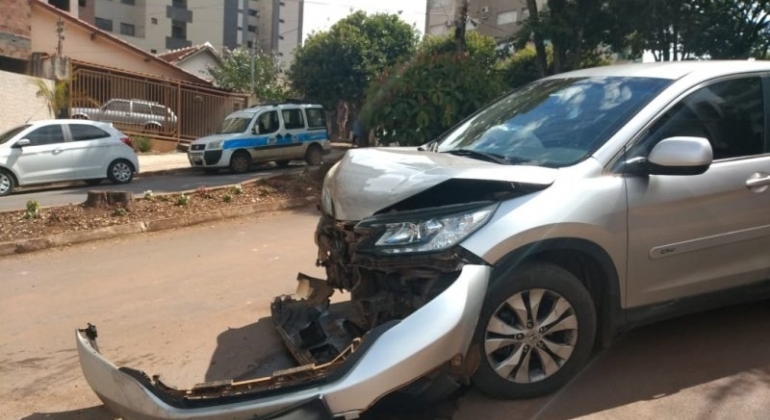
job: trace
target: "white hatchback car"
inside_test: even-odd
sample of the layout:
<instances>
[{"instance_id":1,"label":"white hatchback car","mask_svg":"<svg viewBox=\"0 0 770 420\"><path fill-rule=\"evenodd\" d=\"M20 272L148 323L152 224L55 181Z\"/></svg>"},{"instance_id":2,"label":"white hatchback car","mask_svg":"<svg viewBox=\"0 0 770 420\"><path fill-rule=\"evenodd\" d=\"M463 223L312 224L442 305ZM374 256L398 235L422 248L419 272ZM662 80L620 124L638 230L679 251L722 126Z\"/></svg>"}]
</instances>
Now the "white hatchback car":
<instances>
[{"instance_id":1,"label":"white hatchback car","mask_svg":"<svg viewBox=\"0 0 770 420\"><path fill-rule=\"evenodd\" d=\"M139 170L139 163L128 136L113 127L111 123L79 120L45 120L18 126L0 134L0 196L8 195L18 186L78 180L83 180L92 185L100 183L105 177L117 184L129 183Z\"/></svg>"}]
</instances>

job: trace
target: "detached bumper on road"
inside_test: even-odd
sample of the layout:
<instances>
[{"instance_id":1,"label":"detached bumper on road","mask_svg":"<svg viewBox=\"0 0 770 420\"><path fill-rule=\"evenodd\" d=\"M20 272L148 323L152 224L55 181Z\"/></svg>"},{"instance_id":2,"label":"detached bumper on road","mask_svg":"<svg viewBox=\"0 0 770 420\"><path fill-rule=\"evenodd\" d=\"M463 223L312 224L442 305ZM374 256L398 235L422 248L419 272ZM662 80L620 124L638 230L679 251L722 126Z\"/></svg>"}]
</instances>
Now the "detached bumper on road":
<instances>
[{"instance_id":1,"label":"detached bumper on road","mask_svg":"<svg viewBox=\"0 0 770 420\"><path fill-rule=\"evenodd\" d=\"M222 420L253 419L257 416L276 419L321 419L344 415L352 418L364 411L381 398L440 367L458 355L464 356L470 345L486 291L490 267L478 265L466 265L455 282L435 298L403 320L378 327L366 334L357 348L335 369L320 377L303 383L275 381L277 375L295 375L305 369L318 367L302 367L275 373L272 377L239 383L228 381L207 385L205 390L179 390L169 387L139 371L114 365L101 355L96 344L96 329L91 327L76 332L77 348L84 377L105 405L125 420L189 419Z\"/></svg>"}]
</instances>

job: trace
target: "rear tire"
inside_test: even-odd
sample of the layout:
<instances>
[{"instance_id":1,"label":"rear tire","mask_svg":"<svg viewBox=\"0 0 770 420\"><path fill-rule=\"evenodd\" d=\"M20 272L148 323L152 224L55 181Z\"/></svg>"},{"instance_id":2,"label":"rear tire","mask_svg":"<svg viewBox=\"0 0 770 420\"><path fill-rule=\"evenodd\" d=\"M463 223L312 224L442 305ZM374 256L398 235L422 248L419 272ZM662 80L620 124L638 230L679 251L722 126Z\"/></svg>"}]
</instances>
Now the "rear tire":
<instances>
[{"instance_id":1,"label":"rear tire","mask_svg":"<svg viewBox=\"0 0 770 420\"><path fill-rule=\"evenodd\" d=\"M6 196L12 193L16 185L14 178L11 173L5 170L0 169L0 196Z\"/></svg>"},{"instance_id":2,"label":"rear tire","mask_svg":"<svg viewBox=\"0 0 770 420\"><path fill-rule=\"evenodd\" d=\"M305 159L309 166L316 166L320 165L322 161L323 153L321 146L317 144L310 144L306 152Z\"/></svg>"},{"instance_id":3,"label":"rear tire","mask_svg":"<svg viewBox=\"0 0 770 420\"><path fill-rule=\"evenodd\" d=\"M552 263L538 262L508 268L489 289L478 325L474 340L482 352L478 369L472 377L473 384L483 392L493 397L510 399L531 398L550 394L563 386L578 373L590 356L596 334L597 323L595 306L589 293L581 282L570 272Z\"/></svg>"},{"instance_id":4,"label":"rear tire","mask_svg":"<svg viewBox=\"0 0 770 420\"><path fill-rule=\"evenodd\" d=\"M240 174L244 173L248 171L252 163L251 156L246 152L242 150L234 153L231 157L229 165L230 171L236 174Z\"/></svg>"},{"instance_id":5,"label":"rear tire","mask_svg":"<svg viewBox=\"0 0 770 420\"><path fill-rule=\"evenodd\" d=\"M128 161L123 159L119 159L114 161L109 165L107 175L110 181L115 184L126 184L131 182L133 178L134 174L134 170L133 165Z\"/></svg>"}]
</instances>

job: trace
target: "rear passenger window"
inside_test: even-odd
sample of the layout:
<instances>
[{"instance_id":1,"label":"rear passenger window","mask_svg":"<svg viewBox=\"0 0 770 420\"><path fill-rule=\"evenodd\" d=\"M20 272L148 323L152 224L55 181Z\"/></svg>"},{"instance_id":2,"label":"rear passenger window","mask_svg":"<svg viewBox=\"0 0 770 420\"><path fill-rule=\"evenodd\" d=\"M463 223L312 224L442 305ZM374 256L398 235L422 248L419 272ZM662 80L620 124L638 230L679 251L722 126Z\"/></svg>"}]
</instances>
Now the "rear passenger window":
<instances>
[{"instance_id":1,"label":"rear passenger window","mask_svg":"<svg viewBox=\"0 0 770 420\"><path fill-rule=\"evenodd\" d=\"M326 119L324 110L319 108L307 108L306 111L308 123L308 128L313 129L317 129L321 128L326 129Z\"/></svg>"},{"instance_id":2,"label":"rear passenger window","mask_svg":"<svg viewBox=\"0 0 770 420\"><path fill-rule=\"evenodd\" d=\"M80 124L71 124L69 126L70 130L73 140L78 141L82 141L105 138L111 137L108 133L101 129L92 125Z\"/></svg>"},{"instance_id":3,"label":"rear passenger window","mask_svg":"<svg viewBox=\"0 0 770 420\"><path fill-rule=\"evenodd\" d=\"M289 130L296 129L304 129L305 125L304 120L301 109L289 109L282 111L282 116L284 121L284 125L285 129Z\"/></svg>"}]
</instances>

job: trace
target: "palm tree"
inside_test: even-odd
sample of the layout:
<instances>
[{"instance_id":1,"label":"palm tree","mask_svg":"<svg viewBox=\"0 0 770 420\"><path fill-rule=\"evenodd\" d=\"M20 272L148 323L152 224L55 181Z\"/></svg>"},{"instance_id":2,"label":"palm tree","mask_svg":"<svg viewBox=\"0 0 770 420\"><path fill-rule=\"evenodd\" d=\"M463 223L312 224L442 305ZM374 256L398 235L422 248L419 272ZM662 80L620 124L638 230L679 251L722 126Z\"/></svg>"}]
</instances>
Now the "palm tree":
<instances>
[{"instance_id":1,"label":"palm tree","mask_svg":"<svg viewBox=\"0 0 770 420\"><path fill-rule=\"evenodd\" d=\"M42 79L36 79L38 90L35 95L40 98L44 98L47 102L47 106L51 114L56 118L66 118L69 105L69 80L63 80L55 81L52 88Z\"/></svg>"}]
</instances>

